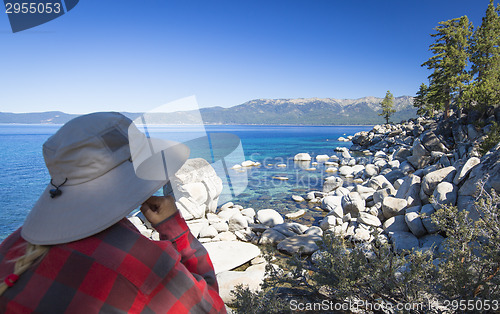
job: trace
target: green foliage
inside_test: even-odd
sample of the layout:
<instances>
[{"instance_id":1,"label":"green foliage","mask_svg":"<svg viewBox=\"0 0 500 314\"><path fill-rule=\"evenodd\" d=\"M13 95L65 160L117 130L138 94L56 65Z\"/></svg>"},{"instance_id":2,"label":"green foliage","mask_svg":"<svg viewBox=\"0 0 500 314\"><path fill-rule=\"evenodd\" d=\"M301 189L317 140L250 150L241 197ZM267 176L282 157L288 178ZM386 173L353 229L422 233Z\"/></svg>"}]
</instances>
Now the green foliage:
<instances>
[{"instance_id":1,"label":"green foliage","mask_svg":"<svg viewBox=\"0 0 500 314\"><path fill-rule=\"evenodd\" d=\"M463 100L463 92L470 80L470 75L467 71L469 52L469 38L471 37L473 27L466 16L461 17L441 22L435 29L436 33L430 35L435 38L435 43L431 44L430 49L434 55L427 61L421 65L433 70L433 72L429 77L430 84L429 88L433 92L428 94L428 102L435 104L444 104L445 117L449 116L450 105L453 100L459 106Z\"/></svg>"},{"instance_id":2,"label":"green foliage","mask_svg":"<svg viewBox=\"0 0 500 314\"><path fill-rule=\"evenodd\" d=\"M494 121L490 130L487 134L486 138L480 146L480 152L483 156L485 154L494 147L500 142L500 125L495 122Z\"/></svg>"},{"instance_id":3,"label":"green foliage","mask_svg":"<svg viewBox=\"0 0 500 314\"><path fill-rule=\"evenodd\" d=\"M433 220L447 233L446 250L439 265L438 279L440 283L440 293L450 300L457 299L475 299L492 300L500 298L500 207L500 198L493 189L489 195L482 189L482 195L476 206L480 219L475 220L470 217L468 211L460 211L455 207L445 207L439 210L434 215Z\"/></svg>"},{"instance_id":4,"label":"green foliage","mask_svg":"<svg viewBox=\"0 0 500 314\"><path fill-rule=\"evenodd\" d=\"M500 8L499 4L496 9L492 0L491 0L486 11L486 13L482 20L482 24L476 30L471 38L470 52L471 70L471 74L476 78L469 91L469 98L476 103L479 107L484 109L489 106L498 106L500 102L500 18L498 12Z\"/></svg>"},{"instance_id":5,"label":"green foliage","mask_svg":"<svg viewBox=\"0 0 500 314\"><path fill-rule=\"evenodd\" d=\"M429 99L432 99L436 91L437 90L429 88L426 84L422 83L416 96L413 100L413 106L418 108L417 113L418 115L428 117L434 117L436 111L442 110L442 104L438 103L431 103Z\"/></svg>"},{"instance_id":6,"label":"green foliage","mask_svg":"<svg viewBox=\"0 0 500 314\"><path fill-rule=\"evenodd\" d=\"M386 123L389 123L389 119L391 115L393 115L396 111L397 110L393 109L394 103L394 97L390 91L387 91L385 97L380 104L381 106L382 112L378 115L384 117L385 120L386 118Z\"/></svg>"},{"instance_id":7,"label":"green foliage","mask_svg":"<svg viewBox=\"0 0 500 314\"><path fill-rule=\"evenodd\" d=\"M373 304L416 304L420 306L405 312L418 313L442 312L445 301L462 300L470 300L482 302L486 300L498 300L500 295L500 198L493 190L489 193L482 191L475 206L477 217L475 221L467 211L460 211L455 207L442 207L431 218L447 237L440 250L430 249L395 254L389 245L380 240L379 235L373 234L376 240L369 244L355 244L327 233L319 244L320 248L313 261L296 256L288 261L287 265L279 272L276 267L269 267L268 277L261 292L255 293L239 286L234 292L237 299L232 306L236 307L236 313L290 313L290 301L299 299L303 302L321 302L326 300L334 303L361 302ZM297 295L290 295L290 286L303 292Z\"/></svg>"}]
</instances>

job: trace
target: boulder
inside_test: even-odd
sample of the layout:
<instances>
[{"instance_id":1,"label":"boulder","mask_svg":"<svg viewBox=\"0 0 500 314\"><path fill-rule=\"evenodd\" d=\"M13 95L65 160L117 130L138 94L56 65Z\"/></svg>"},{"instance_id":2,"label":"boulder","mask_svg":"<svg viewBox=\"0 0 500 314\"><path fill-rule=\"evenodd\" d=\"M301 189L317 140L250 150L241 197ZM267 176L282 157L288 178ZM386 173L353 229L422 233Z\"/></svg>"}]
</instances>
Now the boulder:
<instances>
[{"instance_id":1,"label":"boulder","mask_svg":"<svg viewBox=\"0 0 500 314\"><path fill-rule=\"evenodd\" d=\"M466 162L455 175L453 182L455 185L459 185L466 177L473 168L480 163L480 159L476 157L470 157Z\"/></svg>"},{"instance_id":2,"label":"boulder","mask_svg":"<svg viewBox=\"0 0 500 314\"><path fill-rule=\"evenodd\" d=\"M246 229L248 226L248 222L246 218L240 213L235 215L234 215L229 219L228 223L229 231L230 231L234 232L239 230Z\"/></svg>"},{"instance_id":3,"label":"boulder","mask_svg":"<svg viewBox=\"0 0 500 314\"><path fill-rule=\"evenodd\" d=\"M372 164L367 164L365 167L365 176L369 178L374 177L372 176L377 176L379 172L378 167Z\"/></svg>"},{"instance_id":4,"label":"boulder","mask_svg":"<svg viewBox=\"0 0 500 314\"><path fill-rule=\"evenodd\" d=\"M342 207L342 196L336 196L331 195L324 197L322 200L321 208L331 213L335 216L339 218L343 218L344 214Z\"/></svg>"},{"instance_id":5,"label":"boulder","mask_svg":"<svg viewBox=\"0 0 500 314\"><path fill-rule=\"evenodd\" d=\"M339 169L339 174L345 177L352 176L354 171L352 167L350 166L341 166Z\"/></svg>"},{"instance_id":6,"label":"boulder","mask_svg":"<svg viewBox=\"0 0 500 314\"><path fill-rule=\"evenodd\" d=\"M425 204L427 205L422 206L420 213L425 217L422 218L422 222L424 226L428 233L435 233L439 231L439 229L437 225L432 222L432 218L431 218L435 211L434 207L430 204Z\"/></svg>"},{"instance_id":7,"label":"boulder","mask_svg":"<svg viewBox=\"0 0 500 314\"><path fill-rule=\"evenodd\" d=\"M326 193L333 191L340 187L342 187L343 183L343 180L339 177L338 177L331 176L326 178L323 184L323 192Z\"/></svg>"},{"instance_id":8,"label":"boulder","mask_svg":"<svg viewBox=\"0 0 500 314\"><path fill-rule=\"evenodd\" d=\"M229 227L227 223L225 222L219 222L211 225L218 233L225 232L229 230Z\"/></svg>"},{"instance_id":9,"label":"boulder","mask_svg":"<svg viewBox=\"0 0 500 314\"><path fill-rule=\"evenodd\" d=\"M302 202L306 200L301 196L297 195L292 195L292 199L296 202Z\"/></svg>"},{"instance_id":10,"label":"boulder","mask_svg":"<svg viewBox=\"0 0 500 314\"><path fill-rule=\"evenodd\" d=\"M252 208L246 208L240 211L242 215L252 218L256 215L256 213L254 209Z\"/></svg>"},{"instance_id":11,"label":"boulder","mask_svg":"<svg viewBox=\"0 0 500 314\"><path fill-rule=\"evenodd\" d=\"M332 216L326 216L320 221L319 226L322 230L327 231L325 230L333 229L337 224L337 222L336 217Z\"/></svg>"},{"instance_id":12,"label":"boulder","mask_svg":"<svg viewBox=\"0 0 500 314\"><path fill-rule=\"evenodd\" d=\"M389 196L393 195L392 192L395 192L389 188L382 188L384 189L380 189L373 193L373 199L375 203L375 204L380 203L381 204L383 200L384 199Z\"/></svg>"},{"instance_id":13,"label":"boulder","mask_svg":"<svg viewBox=\"0 0 500 314\"><path fill-rule=\"evenodd\" d=\"M308 227L299 223L292 222L294 223L285 223L279 224L273 227L272 229L277 231L288 237L300 234L303 234L308 228Z\"/></svg>"},{"instance_id":14,"label":"boulder","mask_svg":"<svg viewBox=\"0 0 500 314\"><path fill-rule=\"evenodd\" d=\"M419 238L419 246L422 248L432 248L435 250L437 250L445 238L442 236L438 234L429 234Z\"/></svg>"},{"instance_id":15,"label":"boulder","mask_svg":"<svg viewBox=\"0 0 500 314\"><path fill-rule=\"evenodd\" d=\"M424 176L421 187L424 193L430 196L433 194L434 190L439 183L444 181L451 182L455 175L456 171L455 167L451 166L430 172Z\"/></svg>"},{"instance_id":16,"label":"boulder","mask_svg":"<svg viewBox=\"0 0 500 314\"><path fill-rule=\"evenodd\" d=\"M401 170L397 169L395 169L384 175L388 181L392 184L398 179L404 177L405 175Z\"/></svg>"},{"instance_id":17,"label":"boulder","mask_svg":"<svg viewBox=\"0 0 500 314\"><path fill-rule=\"evenodd\" d=\"M384 215L384 217L388 218L399 215L404 215L405 213L404 209L407 207L407 202L405 199L401 199L388 196L390 197L385 197L382 202L382 211Z\"/></svg>"},{"instance_id":18,"label":"boulder","mask_svg":"<svg viewBox=\"0 0 500 314\"><path fill-rule=\"evenodd\" d=\"M297 211L285 214L285 217L289 219L295 219L300 217L304 215L305 215L306 211L303 209L299 209L301 210L297 210Z\"/></svg>"},{"instance_id":19,"label":"boulder","mask_svg":"<svg viewBox=\"0 0 500 314\"><path fill-rule=\"evenodd\" d=\"M202 219L197 219L186 221L187 224L190 230L194 237L198 237L201 230L207 227L208 227L209 223L207 219L201 218Z\"/></svg>"},{"instance_id":20,"label":"boulder","mask_svg":"<svg viewBox=\"0 0 500 314\"><path fill-rule=\"evenodd\" d=\"M378 175L376 176L371 178L368 182L368 186L371 187L376 190L379 190L383 188L390 188L392 192L391 193L392 195L396 194L396 190L390 182L382 175Z\"/></svg>"},{"instance_id":21,"label":"boulder","mask_svg":"<svg viewBox=\"0 0 500 314\"><path fill-rule=\"evenodd\" d=\"M257 220L261 223L270 227L272 227L275 225L283 223L284 221L283 217L276 210L270 209L263 209L258 211L257 210L256 216Z\"/></svg>"},{"instance_id":22,"label":"boulder","mask_svg":"<svg viewBox=\"0 0 500 314\"><path fill-rule=\"evenodd\" d=\"M323 235L323 231L320 227L316 226L311 226L311 227L307 229L304 233L305 234L316 235L321 236Z\"/></svg>"},{"instance_id":23,"label":"boulder","mask_svg":"<svg viewBox=\"0 0 500 314\"><path fill-rule=\"evenodd\" d=\"M365 210L365 202L357 192L351 192L347 195L344 195L341 200L342 209L344 214L350 213L352 217L357 217L359 213L360 212Z\"/></svg>"},{"instance_id":24,"label":"boulder","mask_svg":"<svg viewBox=\"0 0 500 314\"><path fill-rule=\"evenodd\" d=\"M246 263L261 254L260 250L255 244L233 241L222 241L218 242L213 242L205 243L204 246L207 251L214 266L214 269L216 274L233 269Z\"/></svg>"},{"instance_id":25,"label":"boulder","mask_svg":"<svg viewBox=\"0 0 500 314\"><path fill-rule=\"evenodd\" d=\"M327 155L317 155L316 158L317 161L320 162L328 161L331 158Z\"/></svg>"},{"instance_id":26,"label":"boulder","mask_svg":"<svg viewBox=\"0 0 500 314\"><path fill-rule=\"evenodd\" d=\"M287 238L279 243L277 246L277 249L288 254L292 255L298 253L304 255L310 255L319 249L318 245L315 243L322 240L320 236L308 234L304 234L302 235L298 235L291 237Z\"/></svg>"},{"instance_id":27,"label":"boulder","mask_svg":"<svg viewBox=\"0 0 500 314\"><path fill-rule=\"evenodd\" d=\"M201 238L213 238L218 235L218 232L214 226L208 225L200 231L199 236Z\"/></svg>"},{"instance_id":28,"label":"boulder","mask_svg":"<svg viewBox=\"0 0 500 314\"><path fill-rule=\"evenodd\" d=\"M436 151L440 152L447 153L448 151L447 147L441 142L434 132L430 131L428 131L423 134L421 141L423 146L429 151Z\"/></svg>"},{"instance_id":29,"label":"boulder","mask_svg":"<svg viewBox=\"0 0 500 314\"><path fill-rule=\"evenodd\" d=\"M409 229L404 216L398 215L400 216L395 216L388 219L383 223L383 228L385 232L393 232L400 231L409 232Z\"/></svg>"},{"instance_id":30,"label":"boulder","mask_svg":"<svg viewBox=\"0 0 500 314\"><path fill-rule=\"evenodd\" d=\"M311 161L312 158L311 157L308 153L299 153L295 155L294 158L295 161Z\"/></svg>"},{"instance_id":31,"label":"boulder","mask_svg":"<svg viewBox=\"0 0 500 314\"><path fill-rule=\"evenodd\" d=\"M261 236L259 242L260 245L264 245L269 244L274 246L278 244L280 242L287 238L287 237L278 231L271 228L264 231Z\"/></svg>"},{"instance_id":32,"label":"boulder","mask_svg":"<svg viewBox=\"0 0 500 314\"><path fill-rule=\"evenodd\" d=\"M410 251L419 247L419 242L417 238L411 233L409 232L398 231L394 232L389 232L389 237L393 246L394 251L397 253L401 253L405 251Z\"/></svg>"},{"instance_id":33,"label":"boulder","mask_svg":"<svg viewBox=\"0 0 500 314\"><path fill-rule=\"evenodd\" d=\"M452 206L456 204L458 195L458 188L454 184L447 182L440 182L437 186L433 194L434 201L433 204L434 208L437 209L444 205L450 205Z\"/></svg>"},{"instance_id":34,"label":"boulder","mask_svg":"<svg viewBox=\"0 0 500 314\"><path fill-rule=\"evenodd\" d=\"M426 234L428 232L427 231L423 225L422 221L420 217L420 206L416 206L416 207L409 208L406 210L405 219L407 225L410 230L416 237L420 237Z\"/></svg>"},{"instance_id":35,"label":"boulder","mask_svg":"<svg viewBox=\"0 0 500 314\"><path fill-rule=\"evenodd\" d=\"M365 212L361 212L360 214L359 212L359 216L357 221L359 222L370 226L379 227L382 225L379 219L375 216Z\"/></svg>"},{"instance_id":36,"label":"boulder","mask_svg":"<svg viewBox=\"0 0 500 314\"><path fill-rule=\"evenodd\" d=\"M237 285L242 285L248 288L253 292L260 291L260 286L263 281L265 277L265 270L266 266L265 262L260 264L249 266L245 271L227 271L221 272L217 274L217 281L219 289L219 294L224 303L230 303L234 301L234 296L232 292Z\"/></svg>"},{"instance_id":37,"label":"boulder","mask_svg":"<svg viewBox=\"0 0 500 314\"><path fill-rule=\"evenodd\" d=\"M229 241L236 241L237 239L236 235L232 232L228 231L224 232L222 232L217 235L217 236L212 239L215 241L220 241L224 242Z\"/></svg>"}]
</instances>

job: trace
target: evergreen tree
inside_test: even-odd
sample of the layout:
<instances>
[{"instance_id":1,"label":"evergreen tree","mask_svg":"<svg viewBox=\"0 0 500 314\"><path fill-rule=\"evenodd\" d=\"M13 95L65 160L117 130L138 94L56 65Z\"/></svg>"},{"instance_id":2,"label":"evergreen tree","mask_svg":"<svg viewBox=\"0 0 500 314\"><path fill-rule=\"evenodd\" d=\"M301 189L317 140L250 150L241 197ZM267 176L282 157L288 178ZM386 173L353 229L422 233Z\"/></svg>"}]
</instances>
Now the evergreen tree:
<instances>
[{"instance_id":1,"label":"evergreen tree","mask_svg":"<svg viewBox=\"0 0 500 314\"><path fill-rule=\"evenodd\" d=\"M386 119L386 123L389 123L389 119L391 115L395 113L396 111L397 110L393 109L394 101L394 97L390 91L387 91L385 97L380 104L381 106L382 111L379 115L385 118Z\"/></svg>"},{"instance_id":2,"label":"evergreen tree","mask_svg":"<svg viewBox=\"0 0 500 314\"><path fill-rule=\"evenodd\" d=\"M472 34L472 26L466 15L462 17L442 22L435 28L436 33L430 35L437 39L429 48L434 54L431 58L421 65L434 70L429 77L430 82L429 89L433 92L428 94L428 101L433 104L444 104L445 118L449 117L450 104L454 101L458 106L463 99L463 91L470 81L470 75L467 71L467 67L469 39Z\"/></svg>"},{"instance_id":3,"label":"evergreen tree","mask_svg":"<svg viewBox=\"0 0 500 314\"><path fill-rule=\"evenodd\" d=\"M470 51L471 73L475 80L469 92L469 98L478 104L483 109L488 106L498 106L500 103L500 16L499 18L500 4L496 9L492 0L490 0L485 16L480 27L476 29L471 39Z\"/></svg>"},{"instance_id":4,"label":"evergreen tree","mask_svg":"<svg viewBox=\"0 0 500 314\"><path fill-rule=\"evenodd\" d=\"M429 95L430 91L427 85L423 83L420 86L419 90L413 100L413 106L417 108L418 108L417 113L418 115L423 116L433 117L434 116L435 106L429 103Z\"/></svg>"}]
</instances>

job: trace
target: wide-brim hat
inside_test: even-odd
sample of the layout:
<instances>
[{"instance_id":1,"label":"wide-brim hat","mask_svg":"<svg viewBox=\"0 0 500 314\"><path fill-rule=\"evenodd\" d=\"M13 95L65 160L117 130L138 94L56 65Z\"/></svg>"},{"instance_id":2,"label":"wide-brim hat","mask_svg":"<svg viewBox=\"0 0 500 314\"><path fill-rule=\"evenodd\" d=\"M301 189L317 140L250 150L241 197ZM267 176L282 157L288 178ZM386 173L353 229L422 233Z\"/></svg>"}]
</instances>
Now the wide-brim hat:
<instances>
[{"instance_id":1,"label":"wide-brim hat","mask_svg":"<svg viewBox=\"0 0 500 314\"><path fill-rule=\"evenodd\" d=\"M166 183L184 163L189 156L189 147L177 142L149 138L139 131L131 120L119 113L108 112L91 114L78 117L68 122L46 141L43 147L44 158L51 177L50 182L28 215L22 228L21 234L24 239L33 244L50 245L70 242L82 239L100 232L118 222L145 201Z\"/></svg>"}]
</instances>

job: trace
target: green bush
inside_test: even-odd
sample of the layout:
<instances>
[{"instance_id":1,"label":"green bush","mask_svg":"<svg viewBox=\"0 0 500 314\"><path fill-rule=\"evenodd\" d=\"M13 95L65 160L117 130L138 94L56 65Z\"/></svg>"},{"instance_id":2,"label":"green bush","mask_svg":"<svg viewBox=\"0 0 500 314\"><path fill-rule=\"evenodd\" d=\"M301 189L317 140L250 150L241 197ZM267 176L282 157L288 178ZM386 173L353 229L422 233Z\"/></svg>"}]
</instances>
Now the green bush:
<instances>
[{"instance_id":1,"label":"green bush","mask_svg":"<svg viewBox=\"0 0 500 314\"><path fill-rule=\"evenodd\" d=\"M293 309L291 300L320 304L361 304L361 312L367 304L393 307L398 304L411 304L414 308L406 308L399 312L418 313L441 312L447 308L449 312L458 312L461 299L483 305L495 299L500 309L500 206L500 197L493 191L487 194L484 190L476 206L480 218L475 221L464 211L460 211L455 207L445 207L437 211L432 218L446 236L444 249L419 250L395 255L390 245L379 240L378 235L374 234L376 240L369 244L355 244L326 233L319 245L320 249L313 258L304 258L297 256L291 257L279 272L276 267L268 267L268 278L262 286L262 291L255 293L239 286L232 292L236 297L235 303L231 305L237 313L287 313ZM268 253L267 257L270 262L272 253Z\"/></svg>"},{"instance_id":2,"label":"green bush","mask_svg":"<svg viewBox=\"0 0 500 314\"><path fill-rule=\"evenodd\" d=\"M485 154L498 144L500 141L500 126L498 123L494 122L484 141L480 145L480 151L481 155Z\"/></svg>"}]
</instances>

